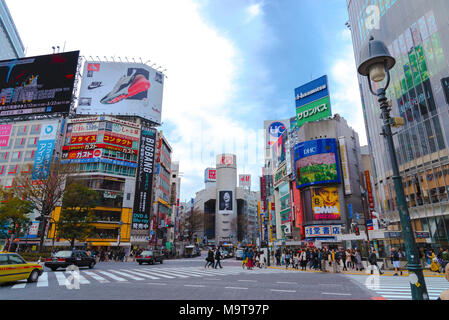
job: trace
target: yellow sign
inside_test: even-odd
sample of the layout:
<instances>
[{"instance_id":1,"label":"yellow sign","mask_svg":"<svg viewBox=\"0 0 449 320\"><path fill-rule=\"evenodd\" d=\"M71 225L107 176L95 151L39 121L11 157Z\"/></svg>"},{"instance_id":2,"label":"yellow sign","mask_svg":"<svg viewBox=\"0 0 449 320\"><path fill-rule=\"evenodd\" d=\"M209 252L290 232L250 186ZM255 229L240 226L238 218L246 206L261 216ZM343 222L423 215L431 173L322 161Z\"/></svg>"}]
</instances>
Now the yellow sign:
<instances>
[{"instance_id":1,"label":"yellow sign","mask_svg":"<svg viewBox=\"0 0 449 320\"><path fill-rule=\"evenodd\" d=\"M312 208L314 216L314 220L337 220L341 219L339 200L338 191L338 187L321 187L317 188L313 188L311 192L312 192Z\"/></svg>"}]
</instances>

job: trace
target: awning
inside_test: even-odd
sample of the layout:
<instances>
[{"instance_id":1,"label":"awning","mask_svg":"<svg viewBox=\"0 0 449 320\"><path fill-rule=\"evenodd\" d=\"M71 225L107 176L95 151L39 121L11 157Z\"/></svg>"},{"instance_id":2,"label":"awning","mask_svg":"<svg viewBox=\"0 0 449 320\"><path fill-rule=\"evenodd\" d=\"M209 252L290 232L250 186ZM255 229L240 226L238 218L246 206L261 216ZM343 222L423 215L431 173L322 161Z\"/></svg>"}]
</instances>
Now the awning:
<instances>
[{"instance_id":1,"label":"awning","mask_svg":"<svg viewBox=\"0 0 449 320\"><path fill-rule=\"evenodd\" d=\"M109 246L111 245L110 242L91 242L90 245L93 246Z\"/></svg>"}]
</instances>

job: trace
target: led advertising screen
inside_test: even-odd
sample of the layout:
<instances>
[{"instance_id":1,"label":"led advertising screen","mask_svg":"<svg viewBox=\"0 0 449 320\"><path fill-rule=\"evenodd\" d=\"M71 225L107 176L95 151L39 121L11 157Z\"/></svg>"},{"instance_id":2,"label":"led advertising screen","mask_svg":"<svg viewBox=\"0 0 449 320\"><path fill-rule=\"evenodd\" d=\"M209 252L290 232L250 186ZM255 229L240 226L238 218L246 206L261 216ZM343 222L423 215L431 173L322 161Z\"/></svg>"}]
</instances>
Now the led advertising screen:
<instances>
[{"instance_id":1,"label":"led advertising screen","mask_svg":"<svg viewBox=\"0 0 449 320\"><path fill-rule=\"evenodd\" d=\"M161 118L163 87L164 75L156 70L144 64L138 63L96 62L85 62L84 71L79 97L79 102L76 113L85 115L92 114L139 116L143 118L148 119L156 123L161 124Z\"/></svg>"},{"instance_id":2,"label":"led advertising screen","mask_svg":"<svg viewBox=\"0 0 449 320\"><path fill-rule=\"evenodd\" d=\"M0 117L34 114L48 114L58 112L69 113L78 61L79 51L70 52L0 61Z\"/></svg>"},{"instance_id":3,"label":"led advertising screen","mask_svg":"<svg viewBox=\"0 0 449 320\"><path fill-rule=\"evenodd\" d=\"M233 211L233 202L232 191L219 191L219 213L232 213Z\"/></svg>"},{"instance_id":4,"label":"led advertising screen","mask_svg":"<svg viewBox=\"0 0 449 320\"><path fill-rule=\"evenodd\" d=\"M340 171L338 159L337 144L336 139L320 139L303 142L294 146L294 154L297 188L321 184L340 183Z\"/></svg>"},{"instance_id":5,"label":"led advertising screen","mask_svg":"<svg viewBox=\"0 0 449 320\"><path fill-rule=\"evenodd\" d=\"M313 220L319 220L317 221L326 220L339 220L341 217L338 191L338 187L316 187L312 188L312 202Z\"/></svg>"}]
</instances>

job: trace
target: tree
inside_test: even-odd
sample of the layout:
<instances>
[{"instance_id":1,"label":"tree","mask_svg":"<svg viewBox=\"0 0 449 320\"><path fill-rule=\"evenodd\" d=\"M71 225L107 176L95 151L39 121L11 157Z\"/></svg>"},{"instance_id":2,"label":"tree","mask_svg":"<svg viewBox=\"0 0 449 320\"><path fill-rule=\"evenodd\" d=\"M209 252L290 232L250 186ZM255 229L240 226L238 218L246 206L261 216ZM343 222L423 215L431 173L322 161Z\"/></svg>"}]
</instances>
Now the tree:
<instances>
[{"instance_id":1,"label":"tree","mask_svg":"<svg viewBox=\"0 0 449 320\"><path fill-rule=\"evenodd\" d=\"M56 206L59 205L64 194L66 184L69 184L68 177L76 172L76 166L69 164L61 164L60 162L54 161L51 166L46 179L36 180L31 179L32 166L30 164L28 173L24 173L15 178L12 193L21 198L31 201L34 205L34 207L41 213L40 220L42 222L40 226L40 239L39 252L41 252L43 248L43 243L45 236L45 230L48 218Z\"/></svg>"},{"instance_id":2,"label":"tree","mask_svg":"<svg viewBox=\"0 0 449 320\"><path fill-rule=\"evenodd\" d=\"M58 233L59 237L65 239L69 240L72 250L76 240L83 241L94 234L95 227L91 224L96 221L93 208L97 205L98 197L97 192L81 184L75 183L71 183L66 189L62 201L62 206L60 218L57 223Z\"/></svg>"},{"instance_id":3,"label":"tree","mask_svg":"<svg viewBox=\"0 0 449 320\"><path fill-rule=\"evenodd\" d=\"M4 190L1 191L3 200L0 206L0 225L4 225L5 223L9 222L11 233L11 237L9 242L8 251L13 241L15 236L23 229L28 226L29 219L27 215L32 212L34 208L33 204L29 201L20 199L16 197L10 197Z\"/></svg>"}]
</instances>

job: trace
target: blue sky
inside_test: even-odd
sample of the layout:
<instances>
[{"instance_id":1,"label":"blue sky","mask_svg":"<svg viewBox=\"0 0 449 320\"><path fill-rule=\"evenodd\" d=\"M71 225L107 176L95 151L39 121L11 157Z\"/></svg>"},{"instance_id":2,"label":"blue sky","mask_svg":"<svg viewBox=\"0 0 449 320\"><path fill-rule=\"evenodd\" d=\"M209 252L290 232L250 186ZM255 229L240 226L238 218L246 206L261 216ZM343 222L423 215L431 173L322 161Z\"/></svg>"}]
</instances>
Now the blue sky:
<instances>
[{"instance_id":1,"label":"blue sky","mask_svg":"<svg viewBox=\"0 0 449 320\"><path fill-rule=\"evenodd\" d=\"M263 120L290 118L295 115L294 88L325 74L329 77L332 111L343 116L358 133L362 144L366 144L366 140L350 32L344 25L348 18L345 0L188 0L169 1L149 0L128 0L126 7L120 0L70 1L44 0L38 1L6 0L29 56L51 53L51 47L57 45L68 50L80 50L83 56L134 57L154 61L167 69L164 93L161 128L174 149L173 160L179 161L182 174L181 200L189 199L204 186L203 177L205 167L214 166L216 153L225 152L237 154L238 173L250 173L252 177L252 189L257 191L263 163ZM40 23L34 22L38 14Z\"/></svg>"}]
</instances>

